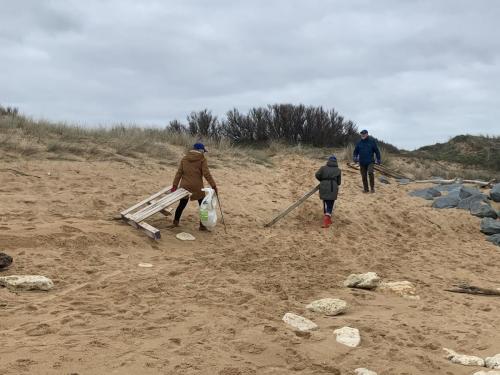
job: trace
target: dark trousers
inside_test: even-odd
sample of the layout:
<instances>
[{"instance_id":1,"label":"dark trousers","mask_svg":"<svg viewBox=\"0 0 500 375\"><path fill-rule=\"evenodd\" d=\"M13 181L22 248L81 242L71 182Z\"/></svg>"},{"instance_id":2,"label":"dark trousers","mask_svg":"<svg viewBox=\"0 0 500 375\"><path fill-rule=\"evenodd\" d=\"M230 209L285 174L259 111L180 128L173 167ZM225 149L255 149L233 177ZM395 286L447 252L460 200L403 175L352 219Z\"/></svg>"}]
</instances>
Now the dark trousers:
<instances>
[{"instance_id":1,"label":"dark trousers","mask_svg":"<svg viewBox=\"0 0 500 375\"><path fill-rule=\"evenodd\" d=\"M327 215L331 216L332 214L335 201L336 200L323 200L324 212L325 215Z\"/></svg>"},{"instance_id":2,"label":"dark trousers","mask_svg":"<svg viewBox=\"0 0 500 375\"><path fill-rule=\"evenodd\" d=\"M372 163L368 165L360 165L360 172L362 177L363 187L365 192L369 191L368 183L368 179L369 177L370 188L373 192L375 186L374 171L374 164Z\"/></svg>"},{"instance_id":3,"label":"dark trousers","mask_svg":"<svg viewBox=\"0 0 500 375\"><path fill-rule=\"evenodd\" d=\"M184 198L179 201L179 204L175 212L174 220L176 221L180 221L181 216L189 201L189 198ZM199 199L198 202L200 206L203 200L203 199Z\"/></svg>"}]
</instances>

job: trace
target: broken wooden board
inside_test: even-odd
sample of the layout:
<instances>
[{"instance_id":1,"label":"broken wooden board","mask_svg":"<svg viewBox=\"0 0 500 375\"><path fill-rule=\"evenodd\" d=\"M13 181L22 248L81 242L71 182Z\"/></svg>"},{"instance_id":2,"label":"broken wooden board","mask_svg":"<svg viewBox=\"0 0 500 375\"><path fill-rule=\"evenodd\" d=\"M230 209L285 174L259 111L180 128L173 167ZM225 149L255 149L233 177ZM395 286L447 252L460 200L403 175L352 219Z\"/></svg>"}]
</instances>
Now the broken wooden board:
<instances>
[{"instance_id":1,"label":"broken wooden board","mask_svg":"<svg viewBox=\"0 0 500 375\"><path fill-rule=\"evenodd\" d=\"M269 227L273 225L293 210L304 202L312 195L317 191L318 191L320 186L318 183L318 185L308 192L302 197L297 201L288 207L274 218L268 223L263 226L265 227Z\"/></svg>"},{"instance_id":2,"label":"broken wooden board","mask_svg":"<svg viewBox=\"0 0 500 375\"><path fill-rule=\"evenodd\" d=\"M391 177L397 179L409 179L408 177L404 175L381 165L375 164L374 165L374 169L379 172L389 177ZM359 170L359 165L354 163L349 163L348 161L347 165L351 168L358 170Z\"/></svg>"},{"instance_id":3,"label":"broken wooden board","mask_svg":"<svg viewBox=\"0 0 500 375\"><path fill-rule=\"evenodd\" d=\"M163 213L165 216L171 214L167 208L182 199L190 196L191 194L187 190L180 188L173 192L171 191L172 186L164 188L158 192L130 207L120 212L121 217L125 222L134 227L141 230L151 238L157 240L161 238L160 230L143 221L157 213Z\"/></svg>"}]
</instances>

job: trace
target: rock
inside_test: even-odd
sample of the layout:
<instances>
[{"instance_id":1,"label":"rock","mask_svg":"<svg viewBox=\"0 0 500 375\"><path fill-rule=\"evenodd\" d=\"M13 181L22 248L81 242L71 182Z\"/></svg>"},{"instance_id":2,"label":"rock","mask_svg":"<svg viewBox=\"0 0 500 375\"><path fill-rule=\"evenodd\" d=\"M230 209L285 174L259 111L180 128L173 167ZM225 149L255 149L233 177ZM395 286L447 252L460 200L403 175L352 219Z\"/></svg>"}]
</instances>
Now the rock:
<instances>
[{"instance_id":1,"label":"rock","mask_svg":"<svg viewBox=\"0 0 500 375\"><path fill-rule=\"evenodd\" d=\"M0 286L6 287L10 290L40 290L47 291L53 288L54 284L50 279L44 276L34 275L14 275L8 276L0 277Z\"/></svg>"},{"instance_id":2,"label":"rock","mask_svg":"<svg viewBox=\"0 0 500 375\"><path fill-rule=\"evenodd\" d=\"M177 239L184 241L194 241L195 239L196 238L192 235L188 233L184 232L180 233L179 232L176 236Z\"/></svg>"},{"instance_id":3,"label":"rock","mask_svg":"<svg viewBox=\"0 0 500 375\"><path fill-rule=\"evenodd\" d=\"M461 199L465 199L472 196L477 195L481 195L481 192L476 188L462 186L459 191L459 198Z\"/></svg>"},{"instance_id":4,"label":"rock","mask_svg":"<svg viewBox=\"0 0 500 375\"><path fill-rule=\"evenodd\" d=\"M322 299L314 301L305 307L309 310L327 315L328 316L333 316L338 315L344 313L347 309L348 305L344 300L338 299L328 298L324 298L326 299Z\"/></svg>"},{"instance_id":5,"label":"rock","mask_svg":"<svg viewBox=\"0 0 500 375\"><path fill-rule=\"evenodd\" d=\"M10 256L4 253L0 252L0 270L4 269L8 267L12 264L13 260L14 259Z\"/></svg>"},{"instance_id":6,"label":"rock","mask_svg":"<svg viewBox=\"0 0 500 375\"><path fill-rule=\"evenodd\" d=\"M482 202L487 202L487 197L483 194L476 194L478 195L473 195L467 198L463 199L460 200L458 205L457 206L458 209L466 209L470 210L470 209L474 204Z\"/></svg>"},{"instance_id":7,"label":"rock","mask_svg":"<svg viewBox=\"0 0 500 375\"><path fill-rule=\"evenodd\" d=\"M379 289L383 291L388 291L396 294L404 298L412 300L419 300L420 298L416 292L416 288L414 284L408 281L397 281L395 282L384 282L379 285Z\"/></svg>"},{"instance_id":8,"label":"rock","mask_svg":"<svg viewBox=\"0 0 500 375\"><path fill-rule=\"evenodd\" d=\"M374 289L380 284L380 279L376 273L372 272L361 274L352 274L348 276L348 277L344 282L344 286L352 288L367 289Z\"/></svg>"},{"instance_id":9,"label":"rock","mask_svg":"<svg viewBox=\"0 0 500 375\"><path fill-rule=\"evenodd\" d=\"M500 246L500 234L495 234L490 236L489 237L488 235L486 239L494 244L498 246Z\"/></svg>"},{"instance_id":10,"label":"rock","mask_svg":"<svg viewBox=\"0 0 500 375\"><path fill-rule=\"evenodd\" d=\"M497 218L497 212L488 204L478 202L474 202L476 203L471 204L470 211L471 214L475 216L480 217L482 218L487 217L495 219Z\"/></svg>"},{"instance_id":11,"label":"rock","mask_svg":"<svg viewBox=\"0 0 500 375\"><path fill-rule=\"evenodd\" d=\"M397 180L400 185L406 185L410 183L410 179L402 178Z\"/></svg>"},{"instance_id":12,"label":"rock","mask_svg":"<svg viewBox=\"0 0 500 375\"><path fill-rule=\"evenodd\" d=\"M334 334L336 334L336 341L344 345L351 347L357 347L360 343L361 338L360 337L359 330L355 328L347 327L342 327L342 328L334 330Z\"/></svg>"},{"instance_id":13,"label":"rock","mask_svg":"<svg viewBox=\"0 0 500 375\"><path fill-rule=\"evenodd\" d=\"M308 332L306 331L316 330L318 327L315 323L301 316L291 313L286 313L282 319L285 323L289 325L295 329L302 332Z\"/></svg>"},{"instance_id":14,"label":"rock","mask_svg":"<svg viewBox=\"0 0 500 375\"><path fill-rule=\"evenodd\" d=\"M490 192L490 196L492 200L496 202L500 202L500 183L496 183L492 188Z\"/></svg>"},{"instance_id":15,"label":"rock","mask_svg":"<svg viewBox=\"0 0 500 375\"><path fill-rule=\"evenodd\" d=\"M153 267L153 265L149 263L139 263L138 266L142 268L149 268Z\"/></svg>"},{"instance_id":16,"label":"rock","mask_svg":"<svg viewBox=\"0 0 500 375\"><path fill-rule=\"evenodd\" d=\"M500 234L500 221L490 218L483 218L481 221L481 232L488 235Z\"/></svg>"},{"instance_id":17,"label":"rock","mask_svg":"<svg viewBox=\"0 0 500 375\"><path fill-rule=\"evenodd\" d=\"M456 353L456 352L450 349L444 348L443 348L447 353L446 358L450 360L452 363L461 364L467 366L475 366L484 367L485 363L483 359L475 356L470 356Z\"/></svg>"},{"instance_id":18,"label":"rock","mask_svg":"<svg viewBox=\"0 0 500 375\"><path fill-rule=\"evenodd\" d=\"M491 357L486 357L485 360L485 366L492 369L500 369L500 354L496 354L495 356Z\"/></svg>"},{"instance_id":19,"label":"rock","mask_svg":"<svg viewBox=\"0 0 500 375\"><path fill-rule=\"evenodd\" d=\"M448 195L446 196L440 197L434 200L433 204L432 205L433 208L441 209L448 208L454 208L458 206L460 199L457 197Z\"/></svg>"},{"instance_id":20,"label":"rock","mask_svg":"<svg viewBox=\"0 0 500 375\"><path fill-rule=\"evenodd\" d=\"M377 373L373 371L369 370L365 368L358 368L354 370L354 371L356 375L377 375Z\"/></svg>"},{"instance_id":21,"label":"rock","mask_svg":"<svg viewBox=\"0 0 500 375\"><path fill-rule=\"evenodd\" d=\"M477 371L479 372L476 372L472 375L500 375L500 371Z\"/></svg>"},{"instance_id":22,"label":"rock","mask_svg":"<svg viewBox=\"0 0 500 375\"><path fill-rule=\"evenodd\" d=\"M441 192L434 188L425 188L427 189L422 189L413 191L408 194L411 196L413 196L422 198L427 200L431 200L442 195Z\"/></svg>"},{"instance_id":23,"label":"rock","mask_svg":"<svg viewBox=\"0 0 500 375\"><path fill-rule=\"evenodd\" d=\"M381 175L383 176L380 176L379 181L382 183L386 184L390 184L390 183L389 179L385 176Z\"/></svg>"},{"instance_id":24,"label":"rock","mask_svg":"<svg viewBox=\"0 0 500 375\"><path fill-rule=\"evenodd\" d=\"M440 191L441 192L448 192L455 191L459 192L463 185L458 183L454 183L452 184L442 184L437 186L436 189Z\"/></svg>"}]
</instances>

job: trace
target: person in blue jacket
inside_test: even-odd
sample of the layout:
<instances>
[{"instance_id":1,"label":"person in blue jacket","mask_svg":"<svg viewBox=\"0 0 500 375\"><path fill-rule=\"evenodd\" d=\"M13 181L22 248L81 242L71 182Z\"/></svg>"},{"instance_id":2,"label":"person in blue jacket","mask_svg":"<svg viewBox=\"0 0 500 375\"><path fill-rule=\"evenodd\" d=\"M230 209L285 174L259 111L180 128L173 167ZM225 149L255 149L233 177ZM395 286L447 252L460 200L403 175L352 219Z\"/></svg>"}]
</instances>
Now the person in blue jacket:
<instances>
[{"instance_id":1,"label":"person in blue jacket","mask_svg":"<svg viewBox=\"0 0 500 375\"><path fill-rule=\"evenodd\" d=\"M364 191L366 193L370 192L375 193L374 163L381 164L381 155L379 149L375 140L368 136L368 130L361 130L361 140L356 144L353 155L354 162L359 163L362 179ZM369 177L370 190L368 187L368 179ZM376 158L374 160L374 153Z\"/></svg>"}]
</instances>

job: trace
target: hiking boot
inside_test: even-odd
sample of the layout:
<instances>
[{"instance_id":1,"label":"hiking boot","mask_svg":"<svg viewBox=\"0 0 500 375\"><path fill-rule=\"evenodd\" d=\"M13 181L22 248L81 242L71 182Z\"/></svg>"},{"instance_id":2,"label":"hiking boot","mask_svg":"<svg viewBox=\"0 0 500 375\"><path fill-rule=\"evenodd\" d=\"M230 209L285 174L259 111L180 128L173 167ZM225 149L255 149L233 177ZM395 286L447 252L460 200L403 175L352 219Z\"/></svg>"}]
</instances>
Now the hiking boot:
<instances>
[{"instance_id":1,"label":"hiking boot","mask_svg":"<svg viewBox=\"0 0 500 375\"><path fill-rule=\"evenodd\" d=\"M178 220L174 220L172 223L172 224L169 225L168 228L174 228L179 227L179 222Z\"/></svg>"},{"instance_id":2,"label":"hiking boot","mask_svg":"<svg viewBox=\"0 0 500 375\"><path fill-rule=\"evenodd\" d=\"M370 192L367 190L363 190L363 194L364 192L365 194Z\"/></svg>"},{"instance_id":3,"label":"hiking boot","mask_svg":"<svg viewBox=\"0 0 500 375\"><path fill-rule=\"evenodd\" d=\"M323 228L330 228L328 227L332 224L331 217L329 215L325 215L323 219L322 229Z\"/></svg>"},{"instance_id":4,"label":"hiking boot","mask_svg":"<svg viewBox=\"0 0 500 375\"><path fill-rule=\"evenodd\" d=\"M373 193L371 194L375 193L375 189L371 189L370 193Z\"/></svg>"}]
</instances>

